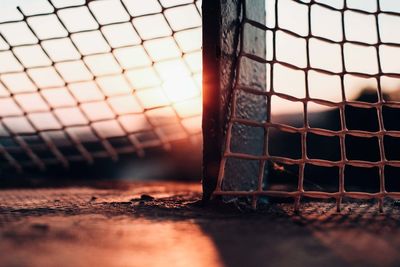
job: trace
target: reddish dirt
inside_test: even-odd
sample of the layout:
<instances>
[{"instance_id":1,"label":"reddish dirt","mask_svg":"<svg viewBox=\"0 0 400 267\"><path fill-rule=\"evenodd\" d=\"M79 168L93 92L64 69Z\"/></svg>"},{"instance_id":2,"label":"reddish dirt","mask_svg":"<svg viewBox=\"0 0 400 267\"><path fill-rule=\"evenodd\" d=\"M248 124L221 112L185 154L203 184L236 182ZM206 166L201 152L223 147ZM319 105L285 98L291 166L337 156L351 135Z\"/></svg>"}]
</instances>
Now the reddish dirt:
<instances>
[{"instance_id":1,"label":"reddish dirt","mask_svg":"<svg viewBox=\"0 0 400 267\"><path fill-rule=\"evenodd\" d=\"M395 203L388 203L384 214L380 214L373 203L347 203L340 214L336 213L334 203L305 203L300 214L293 214L291 204L272 204L258 212L254 212L214 203L204 208L194 203L201 198L200 184L162 182L154 183L122 183L94 183L83 187L71 186L59 188L21 189L0 190L0 266L266 266L400 266L400 233L400 207Z\"/></svg>"}]
</instances>

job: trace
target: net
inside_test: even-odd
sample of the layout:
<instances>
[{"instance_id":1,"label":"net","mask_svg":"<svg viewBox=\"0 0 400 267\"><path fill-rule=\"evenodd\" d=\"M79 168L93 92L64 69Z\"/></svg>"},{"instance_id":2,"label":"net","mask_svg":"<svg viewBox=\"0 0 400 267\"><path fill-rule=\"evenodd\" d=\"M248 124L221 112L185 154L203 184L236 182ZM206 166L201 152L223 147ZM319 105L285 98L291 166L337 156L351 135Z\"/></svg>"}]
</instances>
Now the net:
<instances>
[{"instance_id":1,"label":"net","mask_svg":"<svg viewBox=\"0 0 400 267\"><path fill-rule=\"evenodd\" d=\"M251 1L239 1L238 8L239 29L238 34L239 41L236 50L237 57L230 103L230 114L226 129L225 142L216 188L213 194L222 196L251 197L254 208L263 196L290 198L294 199L295 208L299 209L301 198L335 198L339 211L343 199L376 199L382 211L385 198L399 198L399 125L396 119L400 106L398 95L400 72L398 61L400 54L400 37L395 31L400 20L399 4L392 1L323 1L277 0L266 2L266 20L255 11L263 8L262 4L255 8ZM266 50L256 48L258 43L266 43ZM248 77L256 72L258 78L256 82ZM238 165L247 171L237 174ZM257 104L257 115L251 102ZM246 101L251 103L244 107Z\"/></svg>"},{"instance_id":2,"label":"net","mask_svg":"<svg viewBox=\"0 0 400 267\"><path fill-rule=\"evenodd\" d=\"M134 153L142 157L148 148L170 149L175 140L187 139L197 144L201 131L201 2L190 0L159 1L117 0L85 1L43 0L39 1L1 1L0 6L0 169L21 171L27 167L35 167L44 170L50 165L69 166L71 162L82 161L92 163L98 158L118 159L121 154Z\"/></svg>"}]
</instances>

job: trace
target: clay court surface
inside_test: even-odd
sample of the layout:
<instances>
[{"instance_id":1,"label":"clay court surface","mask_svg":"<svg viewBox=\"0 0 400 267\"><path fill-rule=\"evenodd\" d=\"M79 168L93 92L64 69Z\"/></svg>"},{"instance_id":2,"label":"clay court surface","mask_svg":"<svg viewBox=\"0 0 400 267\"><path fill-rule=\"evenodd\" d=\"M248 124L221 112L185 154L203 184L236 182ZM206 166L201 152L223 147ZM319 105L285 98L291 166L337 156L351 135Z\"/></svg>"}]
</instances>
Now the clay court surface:
<instances>
[{"instance_id":1,"label":"clay court surface","mask_svg":"<svg viewBox=\"0 0 400 267\"><path fill-rule=\"evenodd\" d=\"M232 206L215 204L204 208L195 203L201 198L201 186L197 183L178 183L170 182L142 183L124 182L97 182L53 188L15 189L4 189L0 191L0 266L212 266L399 266L400 258L399 252L400 242L399 228L400 208L395 202L385 205L385 214L380 214L374 204L346 203L341 214L336 213L334 203L304 203L300 215L293 214L291 204L273 204L256 213Z\"/></svg>"}]
</instances>

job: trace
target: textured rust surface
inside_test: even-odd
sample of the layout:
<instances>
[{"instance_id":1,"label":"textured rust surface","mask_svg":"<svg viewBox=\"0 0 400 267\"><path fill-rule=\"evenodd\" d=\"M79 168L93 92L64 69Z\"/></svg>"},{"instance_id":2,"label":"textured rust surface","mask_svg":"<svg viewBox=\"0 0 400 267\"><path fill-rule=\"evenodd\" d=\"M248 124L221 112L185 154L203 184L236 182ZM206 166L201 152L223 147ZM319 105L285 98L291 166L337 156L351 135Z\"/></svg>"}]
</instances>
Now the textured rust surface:
<instances>
[{"instance_id":1,"label":"textured rust surface","mask_svg":"<svg viewBox=\"0 0 400 267\"><path fill-rule=\"evenodd\" d=\"M229 1L225 0L217 1L203 1L203 106L204 170L203 181L206 200L216 187L220 161L225 147L225 138L227 131L232 131L227 124L235 108L241 116L257 120L265 120L265 114L258 111L266 106L265 101L256 95L246 94L234 94L233 90L239 77L250 86L256 86L262 91L266 91L266 67L262 64L256 64L241 66L246 63L239 63L238 59L239 51L246 49L264 58L266 53L265 42L259 40L265 40L265 32L252 29L244 29L240 21L243 17L243 0ZM257 179L249 180L241 174L246 173L257 177L258 167L254 165L250 166L242 164L233 164L228 170L229 179L224 186L228 190L237 190L241 185L248 188L257 184ZM258 144L263 140L264 134L259 131L248 131L245 126L239 125L234 130L236 135L231 144L232 149L240 150L246 148L259 150ZM253 18L259 21L265 21L265 0L252 0L249 8ZM231 105L233 99L237 99L237 107ZM246 33L247 38L243 38L242 32Z\"/></svg>"},{"instance_id":2,"label":"textured rust surface","mask_svg":"<svg viewBox=\"0 0 400 267\"><path fill-rule=\"evenodd\" d=\"M257 213L239 207L215 204L208 207L201 207L194 202L201 198L201 189L199 184L170 183L103 183L79 187L0 190L0 266L258 266L262 265L281 266L398 266L400 262L398 251L400 247L399 223L400 207L397 202L388 204L385 214L379 213L376 207L370 203L345 203L341 213L336 213L335 202L316 202L303 204L301 213L294 215L292 206L288 203L274 204L262 207Z\"/></svg>"},{"instance_id":3,"label":"textured rust surface","mask_svg":"<svg viewBox=\"0 0 400 267\"><path fill-rule=\"evenodd\" d=\"M229 118L234 117L245 118L254 121L265 121L267 105L265 99L255 94L248 94L235 90L238 85L245 84L250 87L256 88L261 92L266 92L266 65L262 64L254 64L253 62L240 59L242 51L247 51L260 57L265 59L266 53L265 43L266 33L255 28L245 27L236 17L236 23L239 30L237 34L238 42L235 53L238 57L232 61L236 65L234 74L235 78L230 84L230 93L232 96L228 99L230 102ZM249 164L232 160L227 160L224 176L229 177L222 185L223 190L229 191L248 190L256 190L259 183L258 178L259 171L264 171L264 167L259 167L257 162ZM259 145L262 144L264 139L264 131L261 129L251 128L244 124L229 123L225 134L228 138L224 146L224 151L251 151L256 154L262 154L264 147ZM247 17L249 13L256 21L265 21L265 0L247 1L239 1L238 10L242 13L240 18ZM224 28L228 30L233 27L224 24ZM220 164L224 164L225 156Z\"/></svg>"}]
</instances>

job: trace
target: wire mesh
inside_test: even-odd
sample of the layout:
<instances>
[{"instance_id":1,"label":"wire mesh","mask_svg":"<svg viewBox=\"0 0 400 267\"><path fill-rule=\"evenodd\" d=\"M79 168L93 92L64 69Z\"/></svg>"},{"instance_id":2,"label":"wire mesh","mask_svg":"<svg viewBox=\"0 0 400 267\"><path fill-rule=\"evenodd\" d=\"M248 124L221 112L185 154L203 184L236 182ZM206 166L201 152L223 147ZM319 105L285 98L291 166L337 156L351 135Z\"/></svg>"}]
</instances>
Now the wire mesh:
<instances>
[{"instance_id":1,"label":"wire mesh","mask_svg":"<svg viewBox=\"0 0 400 267\"><path fill-rule=\"evenodd\" d=\"M143 156L147 148L154 147L169 149L174 140L188 139L197 143L201 127L201 1L187 0L166 1L162 0L114 0L82 1L45 0L41 1L13 1L0 3L0 169L12 167L19 171L32 166L45 170L49 164L60 164L67 168L71 161L84 161L91 163L97 158L109 158L116 161L121 153L135 153L139 156Z\"/></svg>"},{"instance_id":2,"label":"wire mesh","mask_svg":"<svg viewBox=\"0 0 400 267\"><path fill-rule=\"evenodd\" d=\"M400 167L400 163L397 150L390 147L388 137L395 140L400 137L398 123L389 121L389 110L394 112L400 108L399 99L389 95L388 79L396 85L390 93L397 92L400 75L398 60L400 53L400 36L394 32L400 19L399 6L390 1L370 1L359 3L355 1L326 1L276 0L266 2L266 22L252 20L248 7L252 1L241 1L242 11L240 22L240 43L237 49L238 59L236 69L236 78L233 88L230 119L228 123L223 157L221 163L217 186L214 194L228 196L251 197L254 208L261 196L293 198L296 211L305 197L318 199L335 198L338 211L344 198L363 199L376 199L382 211L385 197L399 199L400 194L397 190L388 190L388 177L390 170ZM264 130L264 140L259 145L261 152L251 151L239 151L232 149L235 125L247 127L253 131ZM307 190L305 184L308 166L334 169L337 188L332 191L321 189ZM231 178L226 175L229 161L233 164L255 164L259 170L258 177L247 177L246 179L255 181L252 188L236 186L228 188L224 185ZM250 94L265 98L266 107L260 107L260 112L266 114L266 121L257 121L238 115L238 98L239 94ZM267 170L271 165L279 169L283 166L296 167L296 180L294 190L280 189L272 189L267 185L271 175ZM247 84L239 74L243 66L264 65L267 72L267 86L265 90ZM356 188L346 186L351 179L352 168L374 172L378 187L377 192L369 192L361 185ZM332 139L337 139L337 159L325 157L331 152L327 149L316 155L310 155L310 136ZM256 54L244 46L247 30L264 32L267 46L265 55ZM297 150L294 146L298 146L298 153L274 154L271 150L271 137L273 132L277 135L296 135L286 150ZM355 99L349 89L349 78L356 80L363 80L363 86L370 86L376 96L376 102L361 98ZM337 114L338 129L313 125L314 118L323 112L324 108ZM349 109L373 114L357 128L350 121ZM273 112L278 109L298 111L298 124L282 120ZM367 147L358 148L360 158L352 155L356 149L348 146L351 138L369 141ZM374 151L372 158L363 158L363 153L369 150ZM376 150L372 149L371 140L376 140ZM398 179L398 175L391 175L391 179ZM315 77L319 77L319 82L315 82ZM313 109L316 105L323 109ZM250 175L243 172L242 176Z\"/></svg>"}]
</instances>

